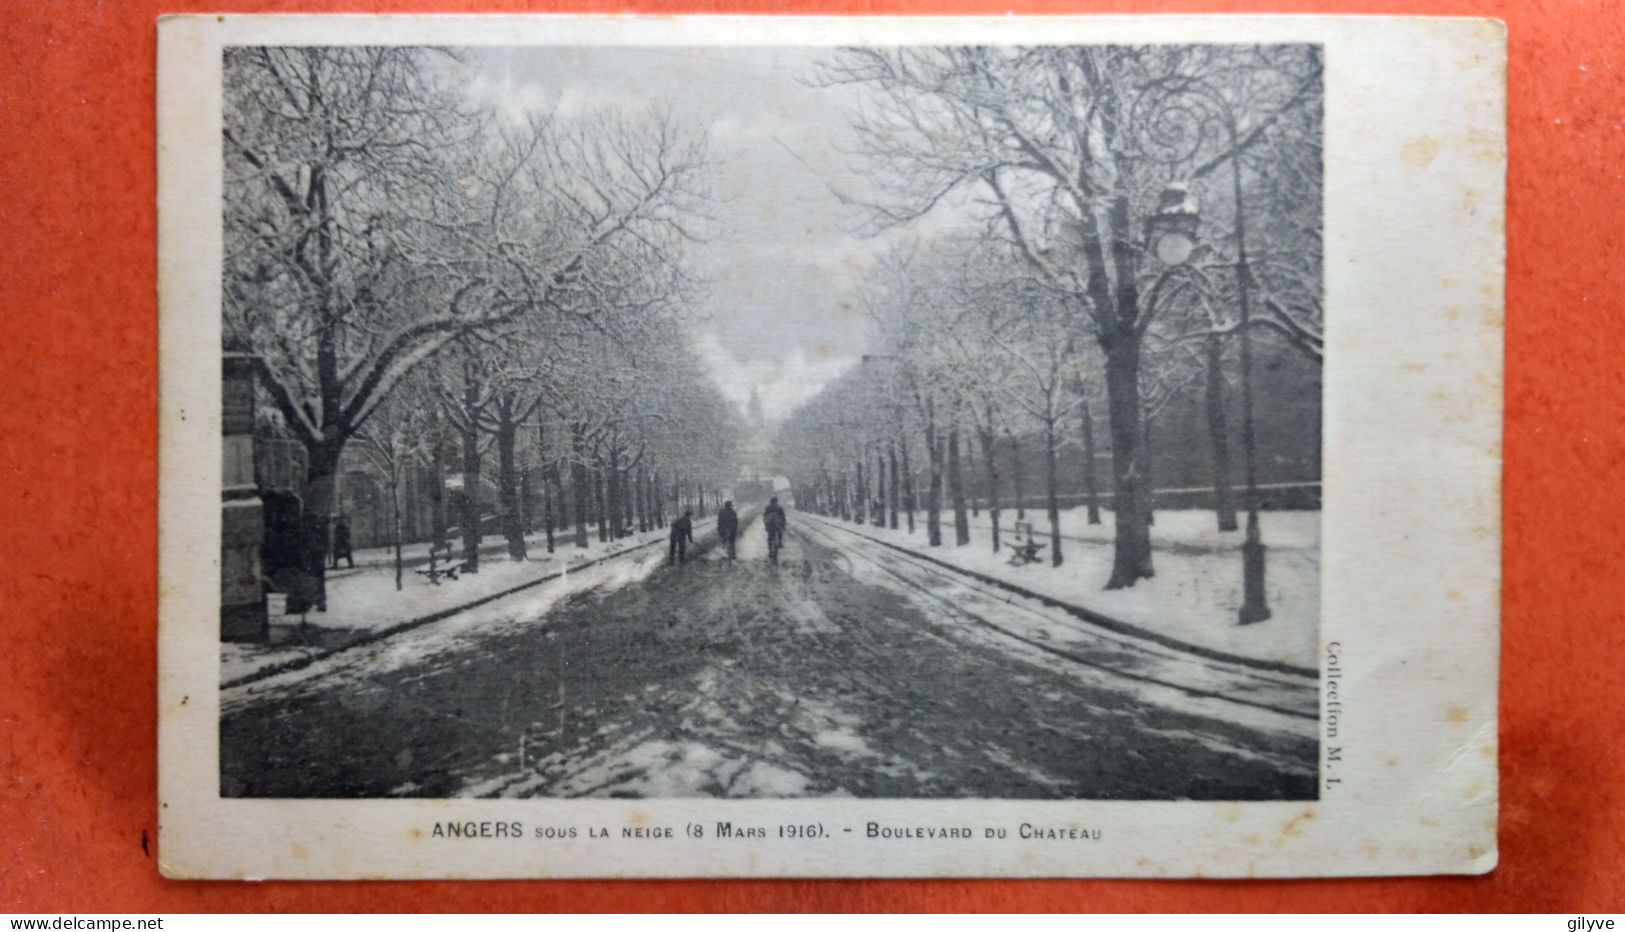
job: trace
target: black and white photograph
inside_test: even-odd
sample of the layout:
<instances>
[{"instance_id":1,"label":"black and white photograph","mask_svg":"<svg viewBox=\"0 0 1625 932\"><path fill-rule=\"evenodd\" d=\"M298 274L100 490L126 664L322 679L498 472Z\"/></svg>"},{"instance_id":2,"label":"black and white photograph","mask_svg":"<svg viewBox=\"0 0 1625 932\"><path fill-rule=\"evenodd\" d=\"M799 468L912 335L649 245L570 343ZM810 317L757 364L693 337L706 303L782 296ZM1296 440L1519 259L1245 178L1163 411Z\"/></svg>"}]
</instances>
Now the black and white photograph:
<instances>
[{"instance_id":1,"label":"black and white photograph","mask_svg":"<svg viewBox=\"0 0 1625 932\"><path fill-rule=\"evenodd\" d=\"M1444 192L1502 164L1471 157L1446 123L1492 120L1496 88L1433 73L1457 48L1497 40L1392 23L1395 49L1418 49L1391 73L1328 69L1378 59L1386 35L1232 19L1226 29L1126 17L1098 31L890 20L887 31L809 20L739 27L726 41L708 39L707 20L185 20L207 105L173 112L169 203L184 202L186 310L165 320L193 375L168 397L213 408L219 485L206 493L186 491L187 565L219 573L218 603L173 625L190 780L206 780L212 806L368 803L404 839L525 838L582 846L615 832L691 846L654 872L838 872L844 845L920 843L924 873L1166 872L1129 856L1133 811L1122 802L1156 809L1156 836L1204 825L1285 872L1288 840L1346 830L1323 806L1493 746L1493 645L1467 619L1483 615L1497 520L1473 511L1493 462L1466 450L1499 427L1459 386L1499 378L1499 331L1437 308L1435 290L1500 299L1494 213L1445 224ZM1126 852L1086 867L1021 853L1033 839ZM712 852L725 839L772 838L775 860ZM931 860L939 840L975 837L998 852ZM208 491L212 474L175 455L165 473ZM1397 729L1406 689L1437 723ZM1494 860L1482 845L1408 864ZM1390 151L1386 140L1435 119L1429 136Z\"/></svg>"},{"instance_id":2,"label":"black and white photograph","mask_svg":"<svg viewBox=\"0 0 1625 932\"><path fill-rule=\"evenodd\" d=\"M1321 344L1321 50L1310 45L842 48L248 48L224 51L226 431L239 465L223 503L221 790L229 796L785 796L1294 799L1316 798Z\"/></svg>"}]
</instances>

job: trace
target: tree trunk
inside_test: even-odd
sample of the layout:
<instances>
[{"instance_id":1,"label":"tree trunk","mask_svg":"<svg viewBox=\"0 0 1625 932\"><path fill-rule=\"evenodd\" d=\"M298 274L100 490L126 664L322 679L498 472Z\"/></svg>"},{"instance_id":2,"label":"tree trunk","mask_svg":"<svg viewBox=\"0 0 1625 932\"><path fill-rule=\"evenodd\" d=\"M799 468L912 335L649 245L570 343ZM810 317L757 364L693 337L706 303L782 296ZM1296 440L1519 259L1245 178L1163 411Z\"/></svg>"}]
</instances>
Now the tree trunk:
<instances>
[{"instance_id":1,"label":"tree trunk","mask_svg":"<svg viewBox=\"0 0 1625 932\"><path fill-rule=\"evenodd\" d=\"M658 474L652 467L644 466L643 471L643 501L647 530L653 531L658 525Z\"/></svg>"},{"instance_id":2,"label":"tree trunk","mask_svg":"<svg viewBox=\"0 0 1625 932\"><path fill-rule=\"evenodd\" d=\"M907 516L907 532L912 535L915 531L916 498L915 494L914 475L910 461L908 444L905 439L902 445L902 472L904 480L904 506Z\"/></svg>"},{"instance_id":3,"label":"tree trunk","mask_svg":"<svg viewBox=\"0 0 1625 932\"><path fill-rule=\"evenodd\" d=\"M623 519L622 526L623 534L631 534L635 526L637 510L637 489L635 473L628 467L621 471Z\"/></svg>"},{"instance_id":4,"label":"tree trunk","mask_svg":"<svg viewBox=\"0 0 1625 932\"><path fill-rule=\"evenodd\" d=\"M634 474L630 466L616 468L617 504L616 538L620 538L633 533L635 516L635 489L633 484Z\"/></svg>"},{"instance_id":5,"label":"tree trunk","mask_svg":"<svg viewBox=\"0 0 1625 932\"><path fill-rule=\"evenodd\" d=\"M592 471L593 499L594 514L596 519L598 540L602 543L609 540L608 513L606 505L604 482L604 464L602 458L595 458L595 465Z\"/></svg>"},{"instance_id":6,"label":"tree trunk","mask_svg":"<svg viewBox=\"0 0 1625 932\"><path fill-rule=\"evenodd\" d=\"M1086 400L1081 407L1081 420L1084 467L1084 481L1087 507L1088 523L1092 525L1100 524L1100 515L1095 460L1092 414Z\"/></svg>"},{"instance_id":7,"label":"tree trunk","mask_svg":"<svg viewBox=\"0 0 1625 932\"><path fill-rule=\"evenodd\" d=\"M1141 324L1136 275L1136 243L1127 195L1113 195L1104 216L1085 214L1083 220L1084 249L1089 268L1086 288L1096 313L1096 338L1106 357L1106 389L1112 450L1114 493L1114 562L1107 589L1125 588L1153 575L1148 529L1144 522L1145 470L1140 458L1141 402L1139 390ZM1115 276L1107 275L1107 248Z\"/></svg>"},{"instance_id":8,"label":"tree trunk","mask_svg":"<svg viewBox=\"0 0 1625 932\"><path fill-rule=\"evenodd\" d=\"M866 451L862 451L855 462L856 490L855 514L854 521L860 525L866 523L867 517L868 496L865 468Z\"/></svg>"},{"instance_id":9,"label":"tree trunk","mask_svg":"<svg viewBox=\"0 0 1625 932\"><path fill-rule=\"evenodd\" d=\"M551 466L556 507L555 518L555 528L561 532L568 528L574 528L574 523L570 496L565 487L565 473L564 464L556 460ZM572 489L574 484L572 475Z\"/></svg>"},{"instance_id":10,"label":"tree trunk","mask_svg":"<svg viewBox=\"0 0 1625 932\"><path fill-rule=\"evenodd\" d=\"M1141 579L1153 576L1148 529L1144 521L1144 465L1140 461L1141 408L1138 381L1140 347L1136 335L1126 335L1102 341L1106 356L1106 373L1114 489L1114 564L1106 589L1128 588Z\"/></svg>"},{"instance_id":11,"label":"tree trunk","mask_svg":"<svg viewBox=\"0 0 1625 932\"><path fill-rule=\"evenodd\" d=\"M471 422L466 429L462 429L463 483L460 520L463 528L463 542L464 572L471 574L477 573L479 566L479 546L482 538L479 502L479 486L481 471L481 459L478 447L478 427Z\"/></svg>"},{"instance_id":12,"label":"tree trunk","mask_svg":"<svg viewBox=\"0 0 1625 932\"><path fill-rule=\"evenodd\" d=\"M954 517L956 546L964 546L970 542L969 522L964 484L959 437L959 427L957 421L948 431L948 466L950 491Z\"/></svg>"},{"instance_id":13,"label":"tree trunk","mask_svg":"<svg viewBox=\"0 0 1625 932\"><path fill-rule=\"evenodd\" d=\"M326 612L325 574L329 549L329 523L335 494L337 469L344 442L331 434L314 446L306 445L307 461L306 479L300 493L303 506L301 516L300 564L305 584L304 591L289 593L288 608L289 613L302 613L312 608Z\"/></svg>"},{"instance_id":14,"label":"tree trunk","mask_svg":"<svg viewBox=\"0 0 1625 932\"><path fill-rule=\"evenodd\" d=\"M402 520L398 477L391 477L391 507L394 530L394 558L395 590L400 592L403 588Z\"/></svg>"},{"instance_id":15,"label":"tree trunk","mask_svg":"<svg viewBox=\"0 0 1625 932\"><path fill-rule=\"evenodd\" d=\"M979 518L981 508L981 495L973 488L974 476L971 480L972 485L966 488L964 496L969 508L971 518ZM966 440L964 454L967 458L975 456L971 449L971 441ZM955 444L958 445L958 430L956 427L955 436ZM968 541L968 529L967 531L967 543Z\"/></svg>"},{"instance_id":16,"label":"tree trunk","mask_svg":"<svg viewBox=\"0 0 1625 932\"><path fill-rule=\"evenodd\" d=\"M565 493L563 471L561 467L562 454L557 458L548 458L546 445L539 424L538 435L538 448L543 461L544 482L548 483L551 491L553 526L556 533L570 526L569 509L569 502Z\"/></svg>"},{"instance_id":17,"label":"tree trunk","mask_svg":"<svg viewBox=\"0 0 1625 932\"><path fill-rule=\"evenodd\" d=\"M418 515L420 500L421 468L415 461L402 466L402 475L401 538L402 542L415 541L419 540Z\"/></svg>"},{"instance_id":18,"label":"tree trunk","mask_svg":"<svg viewBox=\"0 0 1625 932\"><path fill-rule=\"evenodd\" d=\"M1016 516L1018 521L1025 520L1025 505L1026 471L1019 440L1011 433L1010 438L1014 473Z\"/></svg>"},{"instance_id":19,"label":"tree trunk","mask_svg":"<svg viewBox=\"0 0 1625 932\"><path fill-rule=\"evenodd\" d=\"M619 536L626 536L634 531L636 517L636 496L635 475L631 466L618 469L619 503L620 509Z\"/></svg>"},{"instance_id":20,"label":"tree trunk","mask_svg":"<svg viewBox=\"0 0 1625 932\"><path fill-rule=\"evenodd\" d=\"M623 472L617 464L618 454L612 453L608 463L605 484L606 503L608 515L608 532L610 540L619 539L622 535L623 529L624 507Z\"/></svg>"},{"instance_id":21,"label":"tree trunk","mask_svg":"<svg viewBox=\"0 0 1625 932\"><path fill-rule=\"evenodd\" d=\"M928 545L934 547L942 545L940 508L941 510L943 473L942 464L942 452L938 441L934 418L934 404L928 406L926 429L926 438L929 460L929 476L927 512Z\"/></svg>"},{"instance_id":22,"label":"tree trunk","mask_svg":"<svg viewBox=\"0 0 1625 932\"><path fill-rule=\"evenodd\" d=\"M430 490L432 547L447 548L448 518L445 497L445 455L443 437L437 426L433 435L431 461L431 483Z\"/></svg>"},{"instance_id":23,"label":"tree trunk","mask_svg":"<svg viewBox=\"0 0 1625 932\"><path fill-rule=\"evenodd\" d=\"M532 471L529 465L517 466L519 494L518 492L520 526L526 534L541 529L535 522L541 511L536 504L536 486L532 479Z\"/></svg>"},{"instance_id":24,"label":"tree trunk","mask_svg":"<svg viewBox=\"0 0 1625 932\"><path fill-rule=\"evenodd\" d=\"M1001 540L999 488L999 475L997 465L997 452L996 435L992 429L978 431L984 457L988 494L988 507L991 524L992 551L996 553L1000 551Z\"/></svg>"},{"instance_id":25,"label":"tree trunk","mask_svg":"<svg viewBox=\"0 0 1625 932\"><path fill-rule=\"evenodd\" d=\"M871 516L871 522L874 526L882 528L886 527L886 502L887 488L885 468L885 452L877 443L876 456L873 473L875 488L874 504Z\"/></svg>"},{"instance_id":26,"label":"tree trunk","mask_svg":"<svg viewBox=\"0 0 1625 932\"><path fill-rule=\"evenodd\" d=\"M543 510L543 526L547 551L550 555L555 552L555 532L556 528L555 509L555 486L557 481L556 470L550 466L544 466L542 478Z\"/></svg>"},{"instance_id":27,"label":"tree trunk","mask_svg":"<svg viewBox=\"0 0 1625 932\"><path fill-rule=\"evenodd\" d=\"M574 455L571 467L571 479L575 500L575 507L573 516L575 545L579 548L589 548L588 532L589 484L585 462L585 447L584 428L579 423L572 426L572 447Z\"/></svg>"},{"instance_id":28,"label":"tree trunk","mask_svg":"<svg viewBox=\"0 0 1625 932\"><path fill-rule=\"evenodd\" d=\"M1052 566L1059 567L1063 561L1057 490L1057 441L1054 421L1045 425L1046 467L1046 488L1047 510L1051 533L1051 558Z\"/></svg>"},{"instance_id":29,"label":"tree trunk","mask_svg":"<svg viewBox=\"0 0 1625 932\"><path fill-rule=\"evenodd\" d=\"M526 560L527 554L521 511L515 455L517 438L518 424L505 414L498 420L497 441L499 460L499 485L501 504L501 522L508 549L509 559L517 561Z\"/></svg>"},{"instance_id":30,"label":"tree trunk","mask_svg":"<svg viewBox=\"0 0 1625 932\"><path fill-rule=\"evenodd\" d=\"M635 521L638 534L646 533L649 529L645 478L643 466L639 464L633 480L633 501L635 513Z\"/></svg>"},{"instance_id":31,"label":"tree trunk","mask_svg":"<svg viewBox=\"0 0 1625 932\"><path fill-rule=\"evenodd\" d=\"M551 555L555 550L555 516L554 493L557 474L555 466L548 461L544 423L539 418L537 430L537 454L541 467L540 481L541 485L543 530L545 535L546 550Z\"/></svg>"},{"instance_id":32,"label":"tree trunk","mask_svg":"<svg viewBox=\"0 0 1625 932\"><path fill-rule=\"evenodd\" d=\"M889 470L889 527L895 531L899 526L899 468L895 441L889 441L888 446Z\"/></svg>"},{"instance_id":33,"label":"tree trunk","mask_svg":"<svg viewBox=\"0 0 1625 932\"><path fill-rule=\"evenodd\" d=\"M650 484L650 491L655 521L655 528L663 528L667 525L664 512L663 489L658 468L652 469Z\"/></svg>"},{"instance_id":34,"label":"tree trunk","mask_svg":"<svg viewBox=\"0 0 1625 932\"><path fill-rule=\"evenodd\" d=\"M325 577L329 540L329 525L336 497L339 462L347 435L341 431L342 389L338 358L338 327L324 325L335 318L335 306L330 279L323 275L316 280L316 304L318 319L323 325L318 327L317 368L323 429L321 438L314 448L307 444L307 481L302 495L306 537L303 548L310 585L307 595L313 597L316 608L324 613L327 608ZM321 221L314 227L320 260L315 268L332 269L333 225L327 222L331 218L326 174L313 164L309 179L309 199Z\"/></svg>"},{"instance_id":35,"label":"tree trunk","mask_svg":"<svg viewBox=\"0 0 1625 932\"><path fill-rule=\"evenodd\" d=\"M1209 336L1206 341L1206 412L1212 448L1215 503L1218 529L1222 531L1235 531L1239 527L1232 483L1232 470L1226 414L1223 394L1222 345L1218 336Z\"/></svg>"},{"instance_id":36,"label":"tree trunk","mask_svg":"<svg viewBox=\"0 0 1625 932\"><path fill-rule=\"evenodd\" d=\"M1145 522L1148 528L1154 524L1154 480L1151 435L1151 419L1149 412L1142 420L1142 431L1141 460L1144 464L1143 509Z\"/></svg>"}]
</instances>

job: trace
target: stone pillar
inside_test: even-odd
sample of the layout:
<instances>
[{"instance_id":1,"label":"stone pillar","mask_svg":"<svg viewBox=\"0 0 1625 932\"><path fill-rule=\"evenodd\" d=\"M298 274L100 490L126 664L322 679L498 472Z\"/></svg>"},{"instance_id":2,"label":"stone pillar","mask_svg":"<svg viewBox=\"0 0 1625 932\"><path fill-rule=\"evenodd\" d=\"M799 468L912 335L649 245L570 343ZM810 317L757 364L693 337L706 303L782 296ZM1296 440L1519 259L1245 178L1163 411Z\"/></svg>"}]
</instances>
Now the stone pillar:
<instances>
[{"instance_id":1,"label":"stone pillar","mask_svg":"<svg viewBox=\"0 0 1625 932\"><path fill-rule=\"evenodd\" d=\"M263 528L262 506L254 470L254 374L252 357L239 353L224 353L222 418L223 446L220 625L222 641L263 642L269 637L261 560Z\"/></svg>"}]
</instances>

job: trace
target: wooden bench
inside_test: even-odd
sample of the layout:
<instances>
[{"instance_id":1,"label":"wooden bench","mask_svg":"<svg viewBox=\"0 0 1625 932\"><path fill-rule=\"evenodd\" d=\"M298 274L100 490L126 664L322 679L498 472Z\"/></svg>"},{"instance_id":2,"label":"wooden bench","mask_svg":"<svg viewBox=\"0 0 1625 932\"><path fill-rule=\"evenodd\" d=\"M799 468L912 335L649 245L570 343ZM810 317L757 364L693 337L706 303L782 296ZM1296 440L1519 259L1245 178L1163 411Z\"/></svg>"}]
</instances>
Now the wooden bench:
<instances>
[{"instance_id":1,"label":"wooden bench","mask_svg":"<svg viewBox=\"0 0 1625 932\"><path fill-rule=\"evenodd\" d=\"M426 569L415 570L415 574L424 575L433 585L439 585L442 577L456 582L459 573L464 568L461 562L453 562L443 567L438 565L439 554L444 553L448 560L451 555L451 548L447 547L443 550L432 546L429 553L430 559L430 566Z\"/></svg>"},{"instance_id":2,"label":"wooden bench","mask_svg":"<svg viewBox=\"0 0 1625 932\"><path fill-rule=\"evenodd\" d=\"M1009 563L1016 566L1039 562L1041 553L1046 545L1034 539L1032 523L1027 521L1018 521L1015 525L1015 535L1017 539L1012 545L1013 553ZM1025 534L1025 542L1019 539Z\"/></svg>"},{"instance_id":3,"label":"wooden bench","mask_svg":"<svg viewBox=\"0 0 1625 932\"><path fill-rule=\"evenodd\" d=\"M453 564L443 569L432 566L427 569L413 571L420 575L424 575L432 584L439 585L442 578L456 581L461 568L461 564Z\"/></svg>"}]
</instances>

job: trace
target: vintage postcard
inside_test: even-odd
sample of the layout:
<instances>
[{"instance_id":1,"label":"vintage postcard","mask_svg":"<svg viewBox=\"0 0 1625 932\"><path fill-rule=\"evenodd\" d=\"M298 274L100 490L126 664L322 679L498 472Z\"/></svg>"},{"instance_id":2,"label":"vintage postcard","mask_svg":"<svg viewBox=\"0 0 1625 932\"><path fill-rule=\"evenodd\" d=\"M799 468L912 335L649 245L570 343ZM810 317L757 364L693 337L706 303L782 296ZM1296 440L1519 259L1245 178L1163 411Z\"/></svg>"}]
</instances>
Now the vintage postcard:
<instances>
[{"instance_id":1,"label":"vintage postcard","mask_svg":"<svg viewBox=\"0 0 1625 932\"><path fill-rule=\"evenodd\" d=\"M1287 17L880 18L206 16L166 17L159 25L161 396L160 864L167 876L195 878L421 878L731 876L1229 877L1487 872L1496 856L1506 33L1485 20Z\"/></svg>"}]
</instances>

